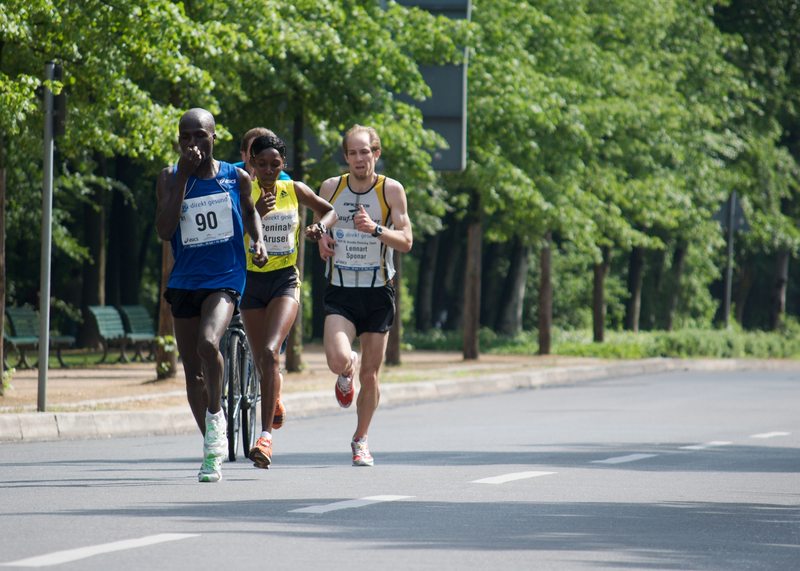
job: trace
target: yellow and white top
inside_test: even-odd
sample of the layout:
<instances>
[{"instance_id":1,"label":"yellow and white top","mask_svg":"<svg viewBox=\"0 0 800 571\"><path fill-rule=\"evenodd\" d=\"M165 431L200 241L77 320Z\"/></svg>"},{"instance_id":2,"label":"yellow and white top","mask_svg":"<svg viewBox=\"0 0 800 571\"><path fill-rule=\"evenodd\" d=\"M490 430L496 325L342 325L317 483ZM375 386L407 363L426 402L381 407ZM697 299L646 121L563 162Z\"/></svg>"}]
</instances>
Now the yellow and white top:
<instances>
[{"instance_id":1,"label":"yellow and white top","mask_svg":"<svg viewBox=\"0 0 800 571\"><path fill-rule=\"evenodd\" d=\"M267 264L260 268L253 263L253 255L247 247L247 271L258 272L268 272L296 265L298 251L299 225L298 201L293 180L277 180L275 189L276 197L276 207L261 218L264 239L268 256ZM255 203L261 196L263 191L257 179L252 186L252 196ZM247 243L249 247L249 238Z\"/></svg>"},{"instance_id":2,"label":"yellow and white top","mask_svg":"<svg viewBox=\"0 0 800 571\"><path fill-rule=\"evenodd\" d=\"M326 266L326 277L330 285L346 287L380 287L388 284L395 274L393 262L393 249L382 243L378 238L355 229L354 216L362 205L374 221L384 227L391 228L391 212L385 198L384 190L386 177L380 174L374 185L365 192L359 193L352 190L348 185L349 174L341 176L330 201L338 215L338 221L332 232L335 243L335 253Z\"/></svg>"}]
</instances>

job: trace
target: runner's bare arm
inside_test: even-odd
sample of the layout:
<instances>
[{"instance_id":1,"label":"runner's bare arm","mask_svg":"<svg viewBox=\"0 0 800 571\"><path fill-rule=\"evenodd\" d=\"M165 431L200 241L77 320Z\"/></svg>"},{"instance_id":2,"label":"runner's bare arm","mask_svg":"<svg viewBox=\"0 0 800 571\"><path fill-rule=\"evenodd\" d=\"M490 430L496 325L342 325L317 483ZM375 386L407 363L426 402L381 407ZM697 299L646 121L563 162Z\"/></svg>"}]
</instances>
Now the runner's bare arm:
<instances>
[{"instance_id":1,"label":"runner's bare arm","mask_svg":"<svg viewBox=\"0 0 800 571\"><path fill-rule=\"evenodd\" d=\"M249 234L252 240L253 256L253 262L258 266L263 266L267 260L267 256L266 247L263 238L263 231L255 205L252 199L252 184L249 175L241 169L236 168L240 187L240 202L244 227L245 231Z\"/></svg>"},{"instance_id":2,"label":"runner's bare arm","mask_svg":"<svg viewBox=\"0 0 800 571\"><path fill-rule=\"evenodd\" d=\"M383 227L378 238L382 243L402 253L407 253L412 249L413 241L411 223L407 210L407 201L404 187L397 181L387 177L384 189L386 202L390 209L393 229ZM379 224L370 218L365 209L361 206L361 210L354 218L356 229L374 235Z\"/></svg>"},{"instance_id":3,"label":"runner's bare arm","mask_svg":"<svg viewBox=\"0 0 800 571\"><path fill-rule=\"evenodd\" d=\"M173 175L171 166L163 169L157 180L157 196L156 229L160 239L166 241L171 239L179 223L181 206L184 196L183 190L189 177L180 173Z\"/></svg>"},{"instance_id":4,"label":"runner's bare arm","mask_svg":"<svg viewBox=\"0 0 800 571\"><path fill-rule=\"evenodd\" d=\"M314 219L315 223L305 228L305 236L312 241L319 241L324 233L319 225L322 224L326 228L330 228L337 222L337 216L335 211L330 203L313 192L308 186L301 182L295 180L294 184L299 203L311 209L314 213Z\"/></svg>"},{"instance_id":5,"label":"runner's bare arm","mask_svg":"<svg viewBox=\"0 0 800 571\"><path fill-rule=\"evenodd\" d=\"M321 235L320 239L317 243L321 260L326 261L334 255L335 240L329 234ZM330 202L337 185L339 177L333 177L324 181L320 187L319 196L324 200Z\"/></svg>"},{"instance_id":6,"label":"runner's bare arm","mask_svg":"<svg viewBox=\"0 0 800 571\"><path fill-rule=\"evenodd\" d=\"M204 157L201 151L195 146L190 146L182 150L174 172L172 167L166 167L160 173L157 184L157 202L156 225L157 233L161 239L167 241L171 239L180 221L180 212L185 194L186 185L190 177L202 162Z\"/></svg>"}]
</instances>

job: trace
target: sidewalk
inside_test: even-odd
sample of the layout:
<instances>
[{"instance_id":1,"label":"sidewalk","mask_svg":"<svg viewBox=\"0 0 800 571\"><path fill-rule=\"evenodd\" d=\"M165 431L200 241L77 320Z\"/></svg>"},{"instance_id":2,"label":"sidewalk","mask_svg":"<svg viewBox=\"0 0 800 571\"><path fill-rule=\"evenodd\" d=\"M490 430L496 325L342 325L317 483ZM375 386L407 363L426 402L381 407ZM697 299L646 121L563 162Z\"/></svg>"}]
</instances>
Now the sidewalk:
<instances>
[{"instance_id":1,"label":"sidewalk","mask_svg":"<svg viewBox=\"0 0 800 571\"><path fill-rule=\"evenodd\" d=\"M96 438L150 434L181 434L197 431L185 397L183 371L179 363L177 377L158 382L153 363L101 365L90 369L52 369L48 371L45 398L46 412L37 412L38 392L38 370L17 370L5 395L0 398L0 442ZM558 384L567 384L611 377L656 373L680 369L731 370L747 368L800 370L800 362L782 361L652 359L636 361L605 360L554 356L522 356L482 355L478 361L464 361L460 352L411 351L401 354L401 366L385 366L381 374L381 406L424 400L442 399ZM285 373L282 398L287 408L288 419L320 414L350 413L339 408L333 394L334 377L327 368L320 345L305 345L303 356L305 367L301 373Z\"/></svg>"}]
</instances>

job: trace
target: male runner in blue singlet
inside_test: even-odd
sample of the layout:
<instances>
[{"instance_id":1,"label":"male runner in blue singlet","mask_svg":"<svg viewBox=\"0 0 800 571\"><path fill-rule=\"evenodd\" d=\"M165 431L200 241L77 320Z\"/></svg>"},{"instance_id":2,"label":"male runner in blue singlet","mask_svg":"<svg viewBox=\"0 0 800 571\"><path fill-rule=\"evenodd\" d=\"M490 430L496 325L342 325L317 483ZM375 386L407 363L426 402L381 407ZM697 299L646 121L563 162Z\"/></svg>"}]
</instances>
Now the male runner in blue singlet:
<instances>
[{"instance_id":1,"label":"male runner in blue singlet","mask_svg":"<svg viewBox=\"0 0 800 571\"><path fill-rule=\"evenodd\" d=\"M214 160L215 121L211 112L193 107L182 116L179 123L179 139L180 157L176 165L164 168L158 177L156 226L159 237L171 243L174 263L164 297L171 307L178 349L184 365L188 402L199 428L204 435L204 457L198 476L199 482L218 482L221 478L221 462L227 449L226 422L221 407L223 364L219 343L233 315L244 288L246 264L244 230L253 238L253 262L262 265L268 260L261 225L252 199L250 176L228 163Z\"/></svg>"}]
</instances>

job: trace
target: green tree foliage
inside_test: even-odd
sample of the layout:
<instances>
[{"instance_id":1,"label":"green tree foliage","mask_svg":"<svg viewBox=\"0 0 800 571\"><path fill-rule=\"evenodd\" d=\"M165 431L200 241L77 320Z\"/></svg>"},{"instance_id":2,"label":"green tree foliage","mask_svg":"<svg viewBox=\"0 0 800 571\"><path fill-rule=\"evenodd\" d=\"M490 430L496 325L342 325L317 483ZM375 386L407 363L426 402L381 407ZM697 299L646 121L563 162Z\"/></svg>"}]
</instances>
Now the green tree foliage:
<instances>
[{"instance_id":1,"label":"green tree foliage","mask_svg":"<svg viewBox=\"0 0 800 571\"><path fill-rule=\"evenodd\" d=\"M392 4L384 11L376 2L233 2L205 1L57 0L33 3L8 0L0 13L0 137L8 146L10 218L6 221L16 252L36 251L39 202L34 195L40 186L41 106L36 96L46 60L64 64L64 82L50 87L68 93L68 131L59 144L55 226L55 257L73 257L72 267L85 258L97 262L80 229L86 208L101 211L112 208L112 201L103 196L116 193L124 207L140 208L139 229L121 237L128 249L140 250L135 235L153 250L157 243L147 225L152 217L153 181L158 168L173 160L177 119L186 108L202 105L216 114L222 152L235 159L230 136L258 124L273 126L289 141L291 122L300 109L311 136L322 143L324 158L311 181L330 175L342 130L356 122L374 124L383 136L391 169L408 173L412 209L432 215L443 212L443 200L426 151L441 143L434 133L423 130L420 112L395 97L403 93L418 99L429 94L416 65L457 60L467 27L419 10L409 10ZM10 261L10 279L21 289L33 289L37 270L21 256ZM157 266L156 255L127 259L124 264ZM153 268L150 281L159 273Z\"/></svg>"},{"instance_id":2,"label":"green tree foliage","mask_svg":"<svg viewBox=\"0 0 800 571\"><path fill-rule=\"evenodd\" d=\"M451 224L447 236L455 236L471 192L478 192L487 242L519 242L535 247L547 230L554 234L555 323L565 326L586 326L591 295L591 268L604 248L612 248L614 264L607 285L610 326L619 325L626 295L624 255L635 247L647 249L650 274L663 276L685 262L678 282L651 286L651 308L669 287L679 288L678 324L709 325L716 303L709 288L724 267L722 234L711 216L733 188L742 195L752 231L742 240L744 256L755 257L798 249L800 121L798 117L800 8L791 0L625 0L473 0L472 22L454 21L385 0L316 0L235 2L231 0L4 0L0 6L0 139L7 177L7 297L17 303L38 286L38 267L28 252L39 252L42 114L39 96L45 61L62 63L64 78L48 87L68 94L68 131L58 143L54 230L54 294L79 307L84 264L100 264L100 252L90 238L96 224L106 224L110 239L109 270L118 285L133 281L138 294L156 303L159 245L151 228L154 174L175 158L173 143L178 117L187 107L208 107L218 118L220 158L236 160L240 134L256 124L270 127L305 152L304 175L312 185L338 171L340 134L353 123L374 124L383 138L385 171L402 179L409 193L409 205L419 237ZM409 101L430 95L417 66L459 61L469 48L468 163L465 173L441 175L431 169L430 152L444 141L422 127L422 115ZM524 315L526 327L534 326L536 269L532 263ZM138 270L130 281L121 274L126 267ZM302 127L304 141L295 140L295 129Z\"/></svg>"}]
</instances>

